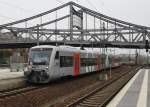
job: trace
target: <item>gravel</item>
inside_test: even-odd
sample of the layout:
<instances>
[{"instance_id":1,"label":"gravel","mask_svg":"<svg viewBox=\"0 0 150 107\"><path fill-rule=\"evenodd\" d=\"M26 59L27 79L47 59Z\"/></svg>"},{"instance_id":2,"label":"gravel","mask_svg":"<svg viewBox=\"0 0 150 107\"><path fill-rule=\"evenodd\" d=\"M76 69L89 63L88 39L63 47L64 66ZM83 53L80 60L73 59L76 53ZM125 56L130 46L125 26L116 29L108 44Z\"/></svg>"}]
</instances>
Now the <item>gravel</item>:
<instances>
[{"instance_id":1,"label":"gravel","mask_svg":"<svg viewBox=\"0 0 150 107\"><path fill-rule=\"evenodd\" d=\"M50 83L47 87L24 93L9 97L4 99L0 99L0 107L42 107L40 106L45 107L43 106L47 107L51 105L55 105L55 107L61 103L67 98L75 93L76 93L83 89L86 89L86 86L88 90L89 86L96 84L98 82L104 83L103 82L105 81L99 81L99 73L94 73L96 74L87 75L76 78L63 79L61 82L60 80ZM112 78L115 73L117 73L131 70L135 68L135 66L131 67L126 65L127 66L122 66L112 70Z\"/></svg>"}]
</instances>

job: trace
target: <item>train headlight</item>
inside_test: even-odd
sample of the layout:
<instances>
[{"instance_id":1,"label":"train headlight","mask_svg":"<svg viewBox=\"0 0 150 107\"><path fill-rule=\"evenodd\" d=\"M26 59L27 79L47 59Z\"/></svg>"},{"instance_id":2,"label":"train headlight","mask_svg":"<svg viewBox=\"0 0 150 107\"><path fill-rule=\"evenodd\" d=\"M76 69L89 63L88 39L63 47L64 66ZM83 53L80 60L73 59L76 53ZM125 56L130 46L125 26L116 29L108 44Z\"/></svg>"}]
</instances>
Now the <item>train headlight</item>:
<instances>
[{"instance_id":1,"label":"train headlight","mask_svg":"<svg viewBox=\"0 0 150 107\"><path fill-rule=\"evenodd\" d=\"M31 65L28 65L28 71L31 71L32 67Z\"/></svg>"},{"instance_id":2,"label":"train headlight","mask_svg":"<svg viewBox=\"0 0 150 107\"><path fill-rule=\"evenodd\" d=\"M22 70L25 72L29 71L28 70L28 68L26 67Z\"/></svg>"},{"instance_id":3,"label":"train headlight","mask_svg":"<svg viewBox=\"0 0 150 107\"><path fill-rule=\"evenodd\" d=\"M46 69L47 71L49 67L48 66L44 68Z\"/></svg>"}]
</instances>

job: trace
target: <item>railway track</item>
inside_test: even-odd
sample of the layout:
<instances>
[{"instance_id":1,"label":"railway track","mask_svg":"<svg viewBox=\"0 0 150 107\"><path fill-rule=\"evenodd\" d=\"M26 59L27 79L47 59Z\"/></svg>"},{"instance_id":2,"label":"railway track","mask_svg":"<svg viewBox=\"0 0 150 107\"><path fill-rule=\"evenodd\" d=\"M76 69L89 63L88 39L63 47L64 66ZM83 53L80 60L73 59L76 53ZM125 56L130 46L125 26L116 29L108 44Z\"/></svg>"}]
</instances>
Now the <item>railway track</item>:
<instances>
[{"instance_id":1,"label":"railway track","mask_svg":"<svg viewBox=\"0 0 150 107\"><path fill-rule=\"evenodd\" d=\"M50 84L37 86L38 85L24 87L16 89L10 90L0 91L0 106L5 107L39 107L44 105L44 107L45 107L45 103L47 105L49 105L49 102L53 102L51 103L53 107L58 107L57 105L58 103L59 105L57 98L59 98L63 96L69 95L74 92L76 92L77 89L82 89L81 86L84 88L84 87L89 86L89 82L92 86L90 89L90 87L86 90L90 90L87 92L91 92L91 89L94 90L95 85L93 86L94 83L98 82L97 86L101 86L98 84L102 84L108 81L98 81L98 75L96 74L91 76L84 76L84 78L73 79L61 81L56 81L56 84L55 82ZM123 67L115 69L114 70L112 73L112 78L117 77L117 76L120 72L122 74L128 71L128 69L135 69L135 67L125 66L123 66ZM74 100L69 102L66 105L70 104L72 102L76 100ZM87 93L85 91L85 94L84 93L81 95L85 95ZM64 107L62 104L59 107ZM56 101L57 99L57 103L52 101ZM68 87L67 91L66 88L66 87ZM67 97L62 97L65 98ZM60 102L62 101L61 99ZM74 85L75 84L77 85Z\"/></svg>"},{"instance_id":2,"label":"railway track","mask_svg":"<svg viewBox=\"0 0 150 107\"><path fill-rule=\"evenodd\" d=\"M76 100L70 104L67 105L67 107L102 107L106 106L111 99L119 92L122 88L136 73L140 68L135 69L134 71L130 72L126 72L120 75L119 75L115 78L110 81L107 82L99 87L96 88L96 89L80 98Z\"/></svg>"},{"instance_id":3,"label":"railway track","mask_svg":"<svg viewBox=\"0 0 150 107\"><path fill-rule=\"evenodd\" d=\"M37 89L43 88L45 86L25 86L27 87L23 87L9 90L0 91L0 99L2 99L8 97L14 96L20 94L22 94L29 91L33 91Z\"/></svg>"},{"instance_id":4,"label":"railway track","mask_svg":"<svg viewBox=\"0 0 150 107\"><path fill-rule=\"evenodd\" d=\"M37 89L43 88L49 86L47 85L35 86L29 85L27 85L23 87L20 87L12 89L4 90L0 91L0 99L2 99L6 97L9 97L14 96L20 94L22 94L29 91L33 91ZM6 79L4 80L8 80L10 79ZM65 80L66 79L62 80L65 81Z\"/></svg>"}]
</instances>

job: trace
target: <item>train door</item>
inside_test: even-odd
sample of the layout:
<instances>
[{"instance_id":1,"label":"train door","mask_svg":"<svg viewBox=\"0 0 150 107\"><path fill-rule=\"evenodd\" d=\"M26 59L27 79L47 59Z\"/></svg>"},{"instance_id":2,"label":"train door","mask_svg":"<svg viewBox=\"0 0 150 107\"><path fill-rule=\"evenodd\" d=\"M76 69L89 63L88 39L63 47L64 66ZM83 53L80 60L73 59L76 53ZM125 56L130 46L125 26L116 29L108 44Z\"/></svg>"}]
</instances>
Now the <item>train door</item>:
<instances>
[{"instance_id":1,"label":"train door","mask_svg":"<svg viewBox=\"0 0 150 107\"><path fill-rule=\"evenodd\" d=\"M54 70L56 76L59 77L61 76L59 72L60 72L60 66L59 68L60 64L59 55L59 51L56 51L55 59L54 64L54 68L55 72Z\"/></svg>"},{"instance_id":2,"label":"train door","mask_svg":"<svg viewBox=\"0 0 150 107\"><path fill-rule=\"evenodd\" d=\"M78 76L80 73L80 53L75 53L74 56L74 76Z\"/></svg>"}]
</instances>

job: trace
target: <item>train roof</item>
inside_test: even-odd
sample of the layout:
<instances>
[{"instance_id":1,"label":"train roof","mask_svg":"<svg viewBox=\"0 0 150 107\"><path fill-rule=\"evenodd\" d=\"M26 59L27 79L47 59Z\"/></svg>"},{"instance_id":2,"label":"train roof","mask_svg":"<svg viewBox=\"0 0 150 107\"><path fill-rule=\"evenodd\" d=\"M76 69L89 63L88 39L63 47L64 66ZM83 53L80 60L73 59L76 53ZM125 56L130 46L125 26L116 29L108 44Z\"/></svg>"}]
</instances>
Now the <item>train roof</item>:
<instances>
[{"instance_id":1,"label":"train roof","mask_svg":"<svg viewBox=\"0 0 150 107\"><path fill-rule=\"evenodd\" d=\"M37 45L39 46L35 46L30 49L41 48L55 48L57 46L47 45Z\"/></svg>"},{"instance_id":2,"label":"train roof","mask_svg":"<svg viewBox=\"0 0 150 107\"><path fill-rule=\"evenodd\" d=\"M78 48L67 45L61 45L57 47L60 47L58 48L66 49L70 49L77 50L81 50L79 49Z\"/></svg>"},{"instance_id":3,"label":"train roof","mask_svg":"<svg viewBox=\"0 0 150 107\"><path fill-rule=\"evenodd\" d=\"M67 45L54 46L50 45L38 45L40 46L35 46L30 49L41 48L57 48L68 49L81 50L79 49L78 48Z\"/></svg>"},{"instance_id":4,"label":"train roof","mask_svg":"<svg viewBox=\"0 0 150 107\"><path fill-rule=\"evenodd\" d=\"M95 54L99 53L99 52L92 50L81 50L80 48L74 47L67 45L54 46L50 45L38 45L40 46L35 46L30 49L44 48L54 48L59 50L70 51L76 51L84 53L90 53Z\"/></svg>"}]
</instances>

